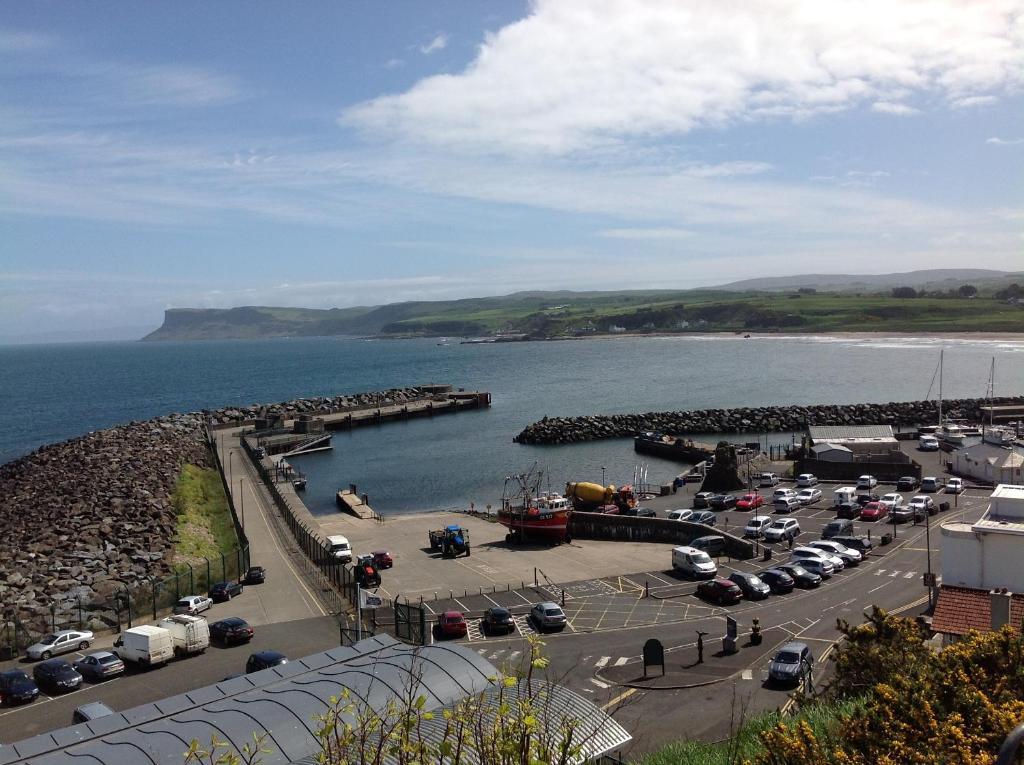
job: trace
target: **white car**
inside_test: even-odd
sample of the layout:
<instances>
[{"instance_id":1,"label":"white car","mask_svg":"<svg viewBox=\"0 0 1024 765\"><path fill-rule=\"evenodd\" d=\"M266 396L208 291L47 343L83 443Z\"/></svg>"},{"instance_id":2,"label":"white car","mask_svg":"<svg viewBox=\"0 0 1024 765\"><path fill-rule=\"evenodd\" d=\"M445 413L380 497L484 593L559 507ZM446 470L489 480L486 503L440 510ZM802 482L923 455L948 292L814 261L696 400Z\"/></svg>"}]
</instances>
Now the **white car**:
<instances>
[{"instance_id":1,"label":"white car","mask_svg":"<svg viewBox=\"0 0 1024 765\"><path fill-rule=\"evenodd\" d=\"M764 539L767 541L780 541L797 537L801 532L797 519L793 518L779 518L771 523L764 531Z\"/></svg>"},{"instance_id":2,"label":"white car","mask_svg":"<svg viewBox=\"0 0 1024 765\"><path fill-rule=\"evenodd\" d=\"M177 601L173 609L173 613L195 615L207 610L212 606L213 602L209 597L194 595L190 595L182 598Z\"/></svg>"},{"instance_id":3,"label":"white car","mask_svg":"<svg viewBox=\"0 0 1024 765\"><path fill-rule=\"evenodd\" d=\"M750 538L757 538L761 537L768 526L772 523L772 519L767 516L752 516L744 528L744 536Z\"/></svg>"},{"instance_id":4,"label":"white car","mask_svg":"<svg viewBox=\"0 0 1024 765\"><path fill-rule=\"evenodd\" d=\"M676 509L669 512L667 516L667 520L680 521L684 521L689 519L693 515L694 511L691 509Z\"/></svg>"},{"instance_id":5,"label":"white car","mask_svg":"<svg viewBox=\"0 0 1024 765\"><path fill-rule=\"evenodd\" d=\"M910 501L908 506L913 512L915 517L924 517L924 515L931 515L935 514L935 505L933 500L929 497L925 495L916 495Z\"/></svg>"},{"instance_id":6,"label":"white car","mask_svg":"<svg viewBox=\"0 0 1024 765\"><path fill-rule=\"evenodd\" d=\"M829 551L810 546L803 546L792 549L791 558L796 562L801 563L801 558L815 558L821 560L828 561L833 567L835 571L839 571L845 568L845 561L840 557Z\"/></svg>"},{"instance_id":7,"label":"white car","mask_svg":"<svg viewBox=\"0 0 1024 765\"><path fill-rule=\"evenodd\" d=\"M888 507L891 512L902 506L904 499L902 495L898 493L888 493L883 495L879 501L882 504Z\"/></svg>"},{"instance_id":8,"label":"white car","mask_svg":"<svg viewBox=\"0 0 1024 765\"><path fill-rule=\"evenodd\" d=\"M801 558L793 561L808 571L818 575L823 579L829 579L836 570L834 566L829 560L817 558Z\"/></svg>"},{"instance_id":9,"label":"white car","mask_svg":"<svg viewBox=\"0 0 1024 765\"><path fill-rule=\"evenodd\" d=\"M821 500L822 496L822 492L816 488L804 488L797 495L797 499L801 505L808 505L813 504Z\"/></svg>"},{"instance_id":10,"label":"white car","mask_svg":"<svg viewBox=\"0 0 1024 765\"><path fill-rule=\"evenodd\" d=\"M778 485L780 479L776 473L762 473L760 476L759 483L760 487L768 487Z\"/></svg>"},{"instance_id":11,"label":"white car","mask_svg":"<svg viewBox=\"0 0 1024 765\"><path fill-rule=\"evenodd\" d=\"M85 630L62 630L45 636L37 643L28 647L26 653L29 659L36 660L45 660L59 654L74 651L83 651L87 649L94 638L93 632Z\"/></svg>"},{"instance_id":12,"label":"white car","mask_svg":"<svg viewBox=\"0 0 1024 765\"><path fill-rule=\"evenodd\" d=\"M856 486L859 489L871 489L877 486L878 481L873 475L866 474L859 477Z\"/></svg>"},{"instance_id":13,"label":"white car","mask_svg":"<svg viewBox=\"0 0 1024 765\"><path fill-rule=\"evenodd\" d=\"M819 482L816 476L808 473L797 475L796 484L799 487L811 487L817 485Z\"/></svg>"},{"instance_id":14,"label":"white car","mask_svg":"<svg viewBox=\"0 0 1024 765\"><path fill-rule=\"evenodd\" d=\"M774 490L772 497L773 501L775 500L787 498L794 498L797 496L797 492L791 488L780 488Z\"/></svg>"},{"instance_id":15,"label":"white car","mask_svg":"<svg viewBox=\"0 0 1024 765\"><path fill-rule=\"evenodd\" d=\"M806 546L820 549L840 558L846 565L857 566L863 559L861 552L845 546L837 542L830 540L814 540Z\"/></svg>"},{"instance_id":16,"label":"white car","mask_svg":"<svg viewBox=\"0 0 1024 765\"><path fill-rule=\"evenodd\" d=\"M944 491L948 494L960 494L963 490L963 481L959 478L949 478L946 482Z\"/></svg>"}]
</instances>

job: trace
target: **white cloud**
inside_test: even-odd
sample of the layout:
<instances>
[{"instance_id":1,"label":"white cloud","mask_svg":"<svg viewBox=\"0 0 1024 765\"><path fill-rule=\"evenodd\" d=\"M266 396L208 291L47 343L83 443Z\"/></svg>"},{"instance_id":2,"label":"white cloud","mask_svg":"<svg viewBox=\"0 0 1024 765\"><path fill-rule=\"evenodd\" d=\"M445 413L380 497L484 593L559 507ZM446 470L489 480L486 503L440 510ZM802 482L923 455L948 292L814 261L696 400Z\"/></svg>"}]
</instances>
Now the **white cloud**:
<instances>
[{"instance_id":1,"label":"white cloud","mask_svg":"<svg viewBox=\"0 0 1024 765\"><path fill-rule=\"evenodd\" d=\"M8 30L0 30L0 53L19 53L46 48L52 45L54 41L52 37L42 34Z\"/></svg>"},{"instance_id":2,"label":"white cloud","mask_svg":"<svg viewBox=\"0 0 1024 765\"><path fill-rule=\"evenodd\" d=\"M957 99L952 102L952 106L956 108L969 108L981 106L986 106L994 104L998 102L997 97L986 95L979 96L970 96Z\"/></svg>"},{"instance_id":3,"label":"white cloud","mask_svg":"<svg viewBox=\"0 0 1024 765\"><path fill-rule=\"evenodd\" d=\"M655 240L653 241L687 239L695 236L695 232L686 229L669 227L660 227L656 228L626 228L606 229L599 232L599 236L606 238L634 240Z\"/></svg>"},{"instance_id":4,"label":"white cloud","mask_svg":"<svg viewBox=\"0 0 1024 765\"><path fill-rule=\"evenodd\" d=\"M399 58L391 58L384 63L384 68L389 69L393 69L402 67L405 63L403 59Z\"/></svg>"},{"instance_id":5,"label":"white cloud","mask_svg":"<svg viewBox=\"0 0 1024 765\"><path fill-rule=\"evenodd\" d=\"M475 60L461 74L429 76L404 93L379 97L346 110L340 120L372 134L424 141L465 149L566 153L611 145L626 138L646 139L771 117L805 118L872 103L875 110L895 114L913 113L905 101L915 94L952 103L1024 84L1024 40L1020 24L1021 2L965 3L954 0L895 2L891 0L781 0L741 4L707 0L610 0L597 6L590 0L535 0L529 16L486 37Z\"/></svg>"},{"instance_id":6,"label":"white cloud","mask_svg":"<svg viewBox=\"0 0 1024 765\"><path fill-rule=\"evenodd\" d=\"M1007 146L1018 145L1024 143L1024 138L1008 139L1004 139L997 137L991 137L986 140L986 143L992 145Z\"/></svg>"},{"instance_id":7,"label":"white cloud","mask_svg":"<svg viewBox=\"0 0 1024 765\"><path fill-rule=\"evenodd\" d=\"M448 36L443 33L439 33L427 44L420 46L419 50L422 54L427 55L431 54L437 51L443 50L448 45Z\"/></svg>"},{"instance_id":8,"label":"white cloud","mask_svg":"<svg viewBox=\"0 0 1024 765\"><path fill-rule=\"evenodd\" d=\"M903 116L904 115L911 115L919 113L919 110L915 108L903 103L883 101L879 101L872 104L872 110L881 113Z\"/></svg>"}]
</instances>

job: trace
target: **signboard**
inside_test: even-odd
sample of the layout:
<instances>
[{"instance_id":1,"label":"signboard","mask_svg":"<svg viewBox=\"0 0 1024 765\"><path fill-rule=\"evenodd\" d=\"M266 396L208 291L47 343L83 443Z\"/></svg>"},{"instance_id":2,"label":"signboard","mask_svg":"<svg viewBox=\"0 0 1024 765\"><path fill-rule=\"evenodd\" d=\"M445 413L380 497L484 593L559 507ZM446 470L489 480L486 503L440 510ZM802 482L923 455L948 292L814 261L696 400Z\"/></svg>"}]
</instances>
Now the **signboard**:
<instances>
[{"instance_id":1,"label":"signboard","mask_svg":"<svg viewBox=\"0 0 1024 765\"><path fill-rule=\"evenodd\" d=\"M648 666L660 665L661 669L661 674L665 675L664 662L664 649L662 644L659 640L651 638L645 642L643 649L644 677L647 677L647 670Z\"/></svg>"},{"instance_id":2,"label":"signboard","mask_svg":"<svg viewBox=\"0 0 1024 765\"><path fill-rule=\"evenodd\" d=\"M376 594L360 589L359 594L359 598L360 602L359 607L362 609L375 609L385 607L384 598Z\"/></svg>"},{"instance_id":3,"label":"signboard","mask_svg":"<svg viewBox=\"0 0 1024 765\"><path fill-rule=\"evenodd\" d=\"M928 587L932 587L936 586L937 582L937 575L933 572L927 572L923 574L923 582L924 586Z\"/></svg>"}]
</instances>

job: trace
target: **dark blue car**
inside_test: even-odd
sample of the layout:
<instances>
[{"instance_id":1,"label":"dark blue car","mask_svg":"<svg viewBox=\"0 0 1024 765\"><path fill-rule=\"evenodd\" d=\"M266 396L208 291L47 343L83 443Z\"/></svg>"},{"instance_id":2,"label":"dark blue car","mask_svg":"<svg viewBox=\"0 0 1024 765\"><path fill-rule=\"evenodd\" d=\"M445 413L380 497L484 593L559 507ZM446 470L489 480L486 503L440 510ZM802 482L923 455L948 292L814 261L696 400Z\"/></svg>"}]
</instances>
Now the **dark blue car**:
<instances>
[{"instance_id":1,"label":"dark blue car","mask_svg":"<svg viewBox=\"0 0 1024 765\"><path fill-rule=\"evenodd\" d=\"M23 671L19 669L11 669L0 673L0 704L12 706L16 704L27 703L35 700L39 694L39 689L36 683Z\"/></svg>"}]
</instances>

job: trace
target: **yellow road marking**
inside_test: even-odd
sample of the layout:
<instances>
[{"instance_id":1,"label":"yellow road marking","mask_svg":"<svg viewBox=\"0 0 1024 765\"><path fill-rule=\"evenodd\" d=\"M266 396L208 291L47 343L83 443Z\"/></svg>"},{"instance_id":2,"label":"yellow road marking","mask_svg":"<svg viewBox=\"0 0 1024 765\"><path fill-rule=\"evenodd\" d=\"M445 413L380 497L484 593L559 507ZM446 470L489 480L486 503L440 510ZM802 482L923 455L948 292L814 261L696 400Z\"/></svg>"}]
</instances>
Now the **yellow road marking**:
<instances>
[{"instance_id":1,"label":"yellow road marking","mask_svg":"<svg viewBox=\"0 0 1024 765\"><path fill-rule=\"evenodd\" d=\"M606 710L637 692L637 688L629 688L600 707L602 711Z\"/></svg>"}]
</instances>

